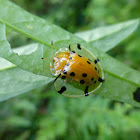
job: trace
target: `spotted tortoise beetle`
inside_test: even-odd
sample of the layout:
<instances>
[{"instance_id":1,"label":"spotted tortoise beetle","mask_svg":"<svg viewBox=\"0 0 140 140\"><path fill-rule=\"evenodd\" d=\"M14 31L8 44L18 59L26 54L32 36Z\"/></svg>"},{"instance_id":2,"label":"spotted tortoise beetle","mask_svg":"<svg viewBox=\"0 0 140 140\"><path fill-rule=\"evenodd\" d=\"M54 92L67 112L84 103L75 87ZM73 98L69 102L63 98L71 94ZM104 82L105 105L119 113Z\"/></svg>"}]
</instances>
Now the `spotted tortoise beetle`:
<instances>
[{"instance_id":1,"label":"spotted tortoise beetle","mask_svg":"<svg viewBox=\"0 0 140 140\"><path fill-rule=\"evenodd\" d=\"M59 93L66 96L72 97L88 96L89 94L94 92L95 91L101 86L103 81L104 81L104 74L99 62L99 58L98 60L94 55L92 55L88 52L79 44L71 44L70 43L69 48L60 48L56 53L54 59L53 57L53 62L50 63L50 70L52 75L56 77L54 81L54 86L55 88L58 92ZM72 89L68 89L66 85L65 84L68 79L70 79L73 81L78 82L82 87L84 84L84 95L82 92L82 95L78 95L75 93L71 96L72 92L72 91L67 94L66 91ZM89 93L89 87L92 87L90 91ZM84 55L87 54L87 57ZM90 59L88 58L89 56L90 58Z\"/></svg>"}]
</instances>

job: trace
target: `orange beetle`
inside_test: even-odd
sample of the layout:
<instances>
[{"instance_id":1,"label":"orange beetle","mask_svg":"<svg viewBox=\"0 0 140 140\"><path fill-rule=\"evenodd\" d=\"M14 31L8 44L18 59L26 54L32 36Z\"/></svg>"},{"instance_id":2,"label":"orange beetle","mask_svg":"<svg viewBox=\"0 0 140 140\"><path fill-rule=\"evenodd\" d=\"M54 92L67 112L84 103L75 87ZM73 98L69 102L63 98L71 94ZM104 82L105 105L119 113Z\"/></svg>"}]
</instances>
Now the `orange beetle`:
<instances>
[{"instance_id":1,"label":"orange beetle","mask_svg":"<svg viewBox=\"0 0 140 140\"><path fill-rule=\"evenodd\" d=\"M81 85L84 85L85 87L83 96L88 96L89 94L88 89L90 88L88 87L93 87L94 90L90 92L92 92L99 88L104 80L104 76L103 71L99 63L99 59L96 58L96 57L86 52L85 52L84 48L79 44L71 44L70 46L69 44L69 49L67 48L63 49L59 49L59 50L60 51L56 52L56 56L53 59L53 63L50 64L50 68L52 75L56 76L54 83L55 87L61 82L58 82L55 86L56 81L60 78L62 79L60 80L66 81L69 79L71 79L73 81L77 82ZM60 86L56 88L58 92L58 93L62 94L66 92L67 90L66 84L62 86L60 88ZM87 53L87 56L90 56L91 59L89 59L85 56L83 56ZM78 97L80 96L75 93L74 97ZM70 92L69 95L67 95L70 96ZM82 52L84 53L81 53ZM67 96L66 94L65 95Z\"/></svg>"}]
</instances>

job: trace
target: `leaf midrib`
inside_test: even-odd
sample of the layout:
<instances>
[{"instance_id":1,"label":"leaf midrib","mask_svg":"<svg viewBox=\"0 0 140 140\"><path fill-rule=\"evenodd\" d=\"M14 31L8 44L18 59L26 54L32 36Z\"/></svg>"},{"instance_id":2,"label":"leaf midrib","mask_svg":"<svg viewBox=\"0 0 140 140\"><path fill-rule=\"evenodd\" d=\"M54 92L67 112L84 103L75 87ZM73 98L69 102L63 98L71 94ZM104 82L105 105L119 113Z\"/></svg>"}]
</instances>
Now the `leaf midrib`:
<instances>
[{"instance_id":1,"label":"leaf midrib","mask_svg":"<svg viewBox=\"0 0 140 140\"><path fill-rule=\"evenodd\" d=\"M47 46L51 47L51 44L49 44L37 38L32 36L29 34L25 32L24 32L18 28L16 28L16 27L1 19L0 18L0 22L4 23L5 24L15 30L33 39L33 40L37 40L36 41L41 43ZM138 86L140 86L140 85L129 80L114 74L109 72L109 71L104 70L104 72L109 73L107 74L114 75L112 76L119 78L117 79L121 79L128 82ZM137 24L136 28L138 26ZM55 47L54 47L54 48L58 49ZM128 26L127 25L127 27L128 27ZM124 28L123 27L123 29L124 29ZM113 33L114 33L114 32L113 31ZM105 37L105 36L104 35L104 37Z\"/></svg>"}]
</instances>

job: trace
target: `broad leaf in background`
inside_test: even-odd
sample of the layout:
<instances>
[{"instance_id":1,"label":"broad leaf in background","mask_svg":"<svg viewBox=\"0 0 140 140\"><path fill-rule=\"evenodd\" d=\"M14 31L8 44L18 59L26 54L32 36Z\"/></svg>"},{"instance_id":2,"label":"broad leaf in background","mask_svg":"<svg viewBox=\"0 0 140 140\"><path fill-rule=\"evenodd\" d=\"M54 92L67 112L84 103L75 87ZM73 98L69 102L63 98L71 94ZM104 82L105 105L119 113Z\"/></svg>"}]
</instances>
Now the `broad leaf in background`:
<instances>
[{"instance_id":1,"label":"broad leaf in background","mask_svg":"<svg viewBox=\"0 0 140 140\"><path fill-rule=\"evenodd\" d=\"M105 52L109 51L111 49L127 37L137 28L139 24L139 20L132 20L125 22L109 26L101 27L88 31L76 33L77 36L83 39L88 42L90 42L92 43L94 47L96 47Z\"/></svg>"},{"instance_id":2,"label":"broad leaf in background","mask_svg":"<svg viewBox=\"0 0 140 140\"><path fill-rule=\"evenodd\" d=\"M14 96L18 95L39 87L44 85L48 84L53 81L53 78L49 78L44 76L36 75L32 73L25 71L17 67L15 68L13 68L2 71L0 71L0 101L2 101Z\"/></svg>"},{"instance_id":3,"label":"broad leaf in background","mask_svg":"<svg viewBox=\"0 0 140 140\"><path fill-rule=\"evenodd\" d=\"M51 24L44 20L34 16L28 13L22 9L15 5L10 2L1 0L0 11L0 21L10 27L21 33L22 33L31 38L39 42L39 46L34 52L29 55L20 56L11 51L10 47L6 39L5 34L5 28L2 24L0 31L1 31L0 46L0 56L8 60L22 68L33 73L43 75L50 76L48 69L49 62L42 62L39 58L44 56L50 58L51 56L50 52L51 52L50 42L51 42L53 38L55 42L54 47L55 49L61 47L67 47L71 43L78 42L85 46L90 52L95 54L100 60L102 66L105 73L105 81L103 86L95 93L115 100L126 102L136 106L140 106L140 103L136 102L133 98L134 98L133 92L135 92L140 85L140 73L128 67L104 53L97 48L93 47L91 43L88 43L64 30L52 24ZM75 91L76 87L71 90ZM49 52L46 51L49 50Z\"/></svg>"}]
</instances>

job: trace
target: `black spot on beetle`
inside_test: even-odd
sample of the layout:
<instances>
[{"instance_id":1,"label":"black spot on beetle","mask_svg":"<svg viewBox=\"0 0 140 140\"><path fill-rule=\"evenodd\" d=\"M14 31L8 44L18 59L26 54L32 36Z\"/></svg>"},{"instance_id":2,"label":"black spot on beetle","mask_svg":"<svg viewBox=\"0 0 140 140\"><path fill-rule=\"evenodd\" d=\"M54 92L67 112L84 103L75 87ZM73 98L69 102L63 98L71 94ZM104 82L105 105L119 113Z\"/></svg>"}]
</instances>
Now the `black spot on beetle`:
<instances>
[{"instance_id":1,"label":"black spot on beetle","mask_svg":"<svg viewBox=\"0 0 140 140\"><path fill-rule=\"evenodd\" d=\"M85 73L82 74L83 77L87 77L87 74Z\"/></svg>"},{"instance_id":2,"label":"black spot on beetle","mask_svg":"<svg viewBox=\"0 0 140 140\"><path fill-rule=\"evenodd\" d=\"M66 87L64 86L57 92L61 94L66 90Z\"/></svg>"},{"instance_id":3,"label":"black spot on beetle","mask_svg":"<svg viewBox=\"0 0 140 140\"><path fill-rule=\"evenodd\" d=\"M88 64L92 64L88 61L87 62Z\"/></svg>"},{"instance_id":4,"label":"black spot on beetle","mask_svg":"<svg viewBox=\"0 0 140 140\"><path fill-rule=\"evenodd\" d=\"M70 59L72 59L71 55L69 58Z\"/></svg>"},{"instance_id":5,"label":"black spot on beetle","mask_svg":"<svg viewBox=\"0 0 140 140\"><path fill-rule=\"evenodd\" d=\"M62 79L65 79L66 77L67 76L62 76Z\"/></svg>"},{"instance_id":6,"label":"black spot on beetle","mask_svg":"<svg viewBox=\"0 0 140 140\"><path fill-rule=\"evenodd\" d=\"M75 53L75 51L73 51L69 54L71 54Z\"/></svg>"},{"instance_id":7,"label":"black spot on beetle","mask_svg":"<svg viewBox=\"0 0 140 140\"><path fill-rule=\"evenodd\" d=\"M80 44L77 44L77 47L80 51L81 49L81 48Z\"/></svg>"},{"instance_id":8,"label":"black spot on beetle","mask_svg":"<svg viewBox=\"0 0 140 140\"><path fill-rule=\"evenodd\" d=\"M64 68L63 73L63 74L67 74L67 72Z\"/></svg>"},{"instance_id":9,"label":"black spot on beetle","mask_svg":"<svg viewBox=\"0 0 140 140\"><path fill-rule=\"evenodd\" d=\"M83 84L86 82L84 80L80 80L80 83Z\"/></svg>"},{"instance_id":10,"label":"black spot on beetle","mask_svg":"<svg viewBox=\"0 0 140 140\"><path fill-rule=\"evenodd\" d=\"M70 44L69 46L69 51L71 51Z\"/></svg>"},{"instance_id":11,"label":"black spot on beetle","mask_svg":"<svg viewBox=\"0 0 140 140\"><path fill-rule=\"evenodd\" d=\"M72 72L71 71L70 76L75 76L75 74L76 73Z\"/></svg>"},{"instance_id":12,"label":"black spot on beetle","mask_svg":"<svg viewBox=\"0 0 140 140\"><path fill-rule=\"evenodd\" d=\"M137 89L133 94L133 99L138 102L140 102L140 87L138 88Z\"/></svg>"},{"instance_id":13,"label":"black spot on beetle","mask_svg":"<svg viewBox=\"0 0 140 140\"><path fill-rule=\"evenodd\" d=\"M100 61L98 60L100 59L97 59L93 62L95 62L95 64Z\"/></svg>"},{"instance_id":14,"label":"black spot on beetle","mask_svg":"<svg viewBox=\"0 0 140 140\"><path fill-rule=\"evenodd\" d=\"M69 66L71 64L67 63L66 66Z\"/></svg>"},{"instance_id":15,"label":"black spot on beetle","mask_svg":"<svg viewBox=\"0 0 140 140\"><path fill-rule=\"evenodd\" d=\"M79 57L83 57L82 56L78 54Z\"/></svg>"},{"instance_id":16,"label":"black spot on beetle","mask_svg":"<svg viewBox=\"0 0 140 140\"><path fill-rule=\"evenodd\" d=\"M97 81L95 79L94 83L95 85Z\"/></svg>"},{"instance_id":17,"label":"black spot on beetle","mask_svg":"<svg viewBox=\"0 0 140 140\"><path fill-rule=\"evenodd\" d=\"M97 70L97 67L95 67L95 70Z\"/></svg>"},{"instance_id":18,"label":"black spot on beetle","mask_svg":"<svg viewBox=\"0 0 140 140\"><path fill-rule=\"evenodd\" d=\"M103 82L105 80L99 77L98 80L99 82Z\"/></svg>"},{"instance_id":19,"label":"black spot on beetle","mask_svg":"<svg viewBox=\"0 0 140 140\"><path fill-rule=\"evenodd\" d=\"M95 78L91 78L91 81L95 80L93 79Z\"/></svg>"}]
</instances>

